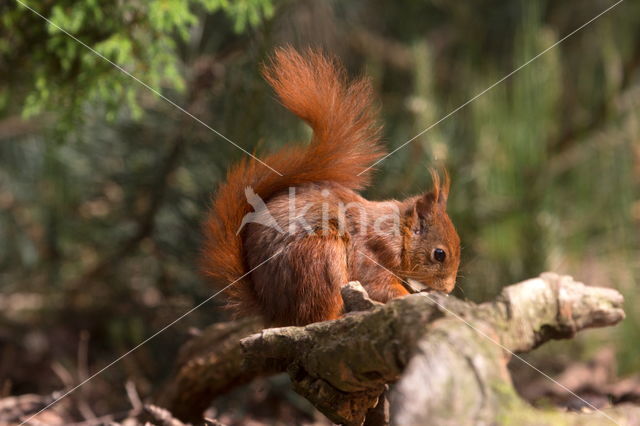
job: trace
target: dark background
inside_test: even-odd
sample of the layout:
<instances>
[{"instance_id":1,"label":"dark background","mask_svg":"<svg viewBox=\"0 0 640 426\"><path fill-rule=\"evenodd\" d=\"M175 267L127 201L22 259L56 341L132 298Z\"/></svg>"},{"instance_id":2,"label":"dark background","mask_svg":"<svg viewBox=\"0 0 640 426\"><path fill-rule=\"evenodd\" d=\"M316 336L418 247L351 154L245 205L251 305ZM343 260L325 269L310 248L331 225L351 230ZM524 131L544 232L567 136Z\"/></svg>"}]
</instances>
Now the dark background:
<instances>
[{"instance_id":1,"label":"dark background","mask_svg":"<svg viewBox=\"0 0 640 426\"><path fill-rule=\"evenodd\" d=\"M0 389L2 395L49 392L80 382L213 293L198 273L200 226L212 195L229 165L246 155L13 0L0 4ZM640 2L626 1L435 126L379 165L373 186L365 192L370 199L403 198L429 187L428 166L447 167L454 181L448 209L463 241L463 256L457 296L477 301L493 298L502 287L549 270L569 274L588 284L615 287L625 295L627 319L616 328L586 333L575 341L556 343L528 357L550 375L573 361L590 360L604 348L615 353L612 367L621 378L640 373L640 315L639 308L640 246ZM613 1L390 1L162 0L116 2L103 0L27 1L28 5L246 149L259 155L309 138L309 129L281 107L259 74L259 67L276 46L319 47L340 58L352 75L370 75L380 102L388 150L401 145L611 6ZM76 392L99 414L128 407L123 386L130 379L143 397L151 395L169 371L179 344L187 339L187 330L225 319L218 297L100 375ZM278 378L243 389L218 402L218 412L242 422L244 414L267 421L314 417L307 405L289 391L285 379Z\"/></svg>"}]
</instances>

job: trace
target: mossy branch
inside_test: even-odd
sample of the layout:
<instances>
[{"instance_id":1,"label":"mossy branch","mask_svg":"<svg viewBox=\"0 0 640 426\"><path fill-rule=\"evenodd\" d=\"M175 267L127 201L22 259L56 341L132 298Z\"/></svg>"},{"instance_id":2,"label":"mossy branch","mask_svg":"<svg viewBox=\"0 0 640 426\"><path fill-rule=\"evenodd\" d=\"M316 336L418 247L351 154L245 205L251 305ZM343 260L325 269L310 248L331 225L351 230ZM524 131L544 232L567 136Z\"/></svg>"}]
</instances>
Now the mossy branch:
<instances>
[{"instance_id":1,"label":"mossy branch","mask_svg":"<svg viewBox=\"0 0 640 426\"><path fill-rule=\"evenodd\" d=\"M295 390L304 396L335 423L360 426L378 402L388 383L396 383L389 392L391 424L408 424L449 424L501 423L516 414L521 417L528 413L538 422L543 418L535 415L536 411L515 394L506 365L513 353L529 351L551 339L569 338L582 329L616 324L624 318L622 297L616 290L585 286L569 277L547 273L540 277L507 287L495 301L477 305L438 293L419 293L395 300L383 305L370 301L361 286L352 282L342 290L346 306L364 311L348 313L339 319L305 326L266 329L248 336L260 325L249 320L229 325L217 325L190 343L183 353L179 368L164 399L164 405L180 418L193 418L215 395L256 376L285 371L289 373ZM575 415L554 413L571 423Z\"/></svg>"}]
</instances>

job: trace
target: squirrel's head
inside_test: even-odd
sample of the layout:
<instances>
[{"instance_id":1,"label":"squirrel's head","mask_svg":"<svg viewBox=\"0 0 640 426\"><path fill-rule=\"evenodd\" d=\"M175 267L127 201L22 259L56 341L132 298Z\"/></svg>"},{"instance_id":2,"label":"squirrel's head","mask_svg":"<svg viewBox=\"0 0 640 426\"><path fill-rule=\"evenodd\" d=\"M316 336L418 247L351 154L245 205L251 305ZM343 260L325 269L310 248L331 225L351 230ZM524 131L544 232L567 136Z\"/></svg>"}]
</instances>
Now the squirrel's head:
<instances>
[{"instance_id":1,"label":"squirrel's head","mask_svg":"<svg viewBox=\"0 0 640 426\"><path fill-rule=\"evenodd\" d=\"M445 179L442 184L438 174L432 170L433 184L433 190L422 195L410 198L405 201L403 232L402 274L407 278L415 279L432 288L440 291L451 292L455 286L456 278L460 260L460 239L446 211L450 183L449 176L445 173Z\"/></svg>"}]
</instances>

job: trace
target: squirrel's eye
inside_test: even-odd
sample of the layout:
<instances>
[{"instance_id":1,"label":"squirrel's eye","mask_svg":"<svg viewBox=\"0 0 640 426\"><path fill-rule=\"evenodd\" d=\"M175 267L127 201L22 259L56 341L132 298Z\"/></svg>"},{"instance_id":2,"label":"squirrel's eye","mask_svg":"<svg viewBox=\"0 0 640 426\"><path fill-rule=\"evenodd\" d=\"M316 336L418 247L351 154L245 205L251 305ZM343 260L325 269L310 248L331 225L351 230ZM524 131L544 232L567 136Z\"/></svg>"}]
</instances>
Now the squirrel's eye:
<instances>
[{"instance_id":1,"label":"squirrel's eye","mask_svg":"<svg viewBox=\"0 0 640 426\"><path fill-rule=\"evenodd\" d=\"M444 262L446 258L446 252L442 249L438 248L433 251L433 257L436 261L440 262Z\"/></svg>"}]
</instances>

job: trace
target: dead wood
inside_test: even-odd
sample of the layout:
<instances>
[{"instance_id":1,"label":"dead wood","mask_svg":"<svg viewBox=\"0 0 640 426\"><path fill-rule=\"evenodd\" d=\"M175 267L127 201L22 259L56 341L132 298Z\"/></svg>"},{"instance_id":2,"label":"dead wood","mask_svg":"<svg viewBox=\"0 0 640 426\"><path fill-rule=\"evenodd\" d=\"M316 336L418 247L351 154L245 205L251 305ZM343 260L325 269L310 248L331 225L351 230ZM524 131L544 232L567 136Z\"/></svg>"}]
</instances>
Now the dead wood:
<instances>
[{"instance_id":1,"label":"dead wood","mask_svg":"<svg viewBox=\"0 0 640 426\"><path fill-rule=\"evenodd\" d=\"M212 398L253 377L287 371L295 389L335 423L361 425L389 383L393 383L389 397L389 419L392 424L434 424L453 424L510 423L510 419L519 419L518 423L553 424L559 420L569 424L591 420L601 422L608 419L601 414L578 414L553 411L546 417L523 401L514 391L506 365L513 353L527 352L551 339L570 338L585 328L613 325L624 318L622 297L616 290L586 286L566 276L545 273L540 277L504 288L497 300L477 305L438 293L418 293L380 305L369 300L361 286L350 284L342 291L346 305L361 312L351 312L339 319L300 327L271 328L252 334L260 328L255 319L215 325L193 340L183 349L176 375L170 383L160 405L166 407L180 419L199 417ZM623 419L640 414L636 406L614 407L606 415Z\"/></svg>"}]
</instances>

